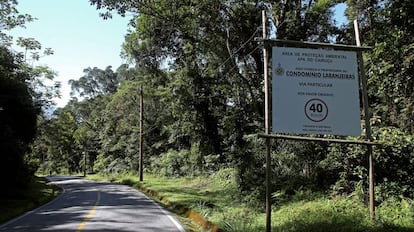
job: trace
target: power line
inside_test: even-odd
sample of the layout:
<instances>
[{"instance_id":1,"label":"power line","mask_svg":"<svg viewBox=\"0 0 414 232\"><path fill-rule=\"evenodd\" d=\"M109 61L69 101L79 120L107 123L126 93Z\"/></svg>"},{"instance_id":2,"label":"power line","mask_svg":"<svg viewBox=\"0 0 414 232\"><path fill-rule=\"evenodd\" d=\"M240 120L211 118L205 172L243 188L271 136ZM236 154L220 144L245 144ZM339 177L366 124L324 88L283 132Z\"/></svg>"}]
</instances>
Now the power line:
<instances>
[{"instance_id":1,"label":"power line","mask_svg":"<svg viewBox=\"0 0 414 232\"><path fill-rule=\"evenodd\" d=\"M255 36L259 30L258 27L249 38L247 41L246 41L234 52L218 67L217 67L216 71L217 71L222 67L229 61L233 58L234 54L235 55L242 49L250 42L255 38Z\"/></svg>"},{"instance_id":2,"label":"power line","mask_svg":"<svg viewBox=\"0 0 414 232\"><path fill-rule=\"evenodd\" d=\"M252 54L258 49L262 46L260 45L257 46L250 52L243 57L243 58L247 58L246 57L251 55ZM236 64L228 71L227 71L225 75L228 76L237 66L238 68L238 64Z\"/></svg>"},{"instance_id":3,"label":"power line","mask_svg":"<svg viewBox=\"0 0 414 232\"><path fill-rule=\"evenodd\" d=\"M212 98L221 96L221 94L213 94L215 95L204 96L200 96L197 98L204 99L210 99ZM258 49L261 48L261 45L256 46L252 51L251 51L242 58L246 58L246 57L251 55L253 53ZM231 73L232 71L238 67L238 64L235 64L230 70L226 72L225 77L228 77Z\"/></svg>"}]
</instances>

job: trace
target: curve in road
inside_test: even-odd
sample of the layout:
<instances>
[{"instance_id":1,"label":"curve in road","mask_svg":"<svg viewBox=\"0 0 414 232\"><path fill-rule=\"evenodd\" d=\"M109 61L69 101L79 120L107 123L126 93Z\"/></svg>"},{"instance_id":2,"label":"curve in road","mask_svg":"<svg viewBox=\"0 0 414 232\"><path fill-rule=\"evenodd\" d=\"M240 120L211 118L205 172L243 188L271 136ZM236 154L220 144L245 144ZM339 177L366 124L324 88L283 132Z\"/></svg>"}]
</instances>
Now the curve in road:
<instances>
[{"instance_id":1,"label":"curve in road","mask_svg":"<svg viewBox=\"0 0 414 232\"><path fill-rule=\"evenodd\" d=\"M161 207L142 193L130 187L111 183L89 181L80 178L72 177L50 177L49 180L63 189L63 193L53 201L20 217L6 223L0 226L0 231L25 231L35 232L39 231L82 232L107 232L111 231L126 232L149 232L153 231L162 232L186 232L179 222Z\"/></svg>"}]
</instances>

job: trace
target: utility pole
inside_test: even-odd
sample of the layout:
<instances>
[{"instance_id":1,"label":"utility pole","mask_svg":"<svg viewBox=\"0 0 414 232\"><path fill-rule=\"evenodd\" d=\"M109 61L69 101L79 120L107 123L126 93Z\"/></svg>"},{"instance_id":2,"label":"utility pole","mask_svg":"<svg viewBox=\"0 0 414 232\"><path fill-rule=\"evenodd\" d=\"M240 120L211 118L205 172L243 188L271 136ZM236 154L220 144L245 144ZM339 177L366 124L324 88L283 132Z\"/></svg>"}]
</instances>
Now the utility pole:
<instances>
[{"instance_id":1,"label":"utility pole","mask_svg":"<svg viewBox=\"0 0 414 232\"><path fill-rule=\"evenodd\" d=\"M139 121L140 127L140 131L139 142L140 140L139 147L139 181L143 181L143 109L144 105L143 98L143 89L141 85L140 90L140 117Z\"/></svg>"}]
</instances>

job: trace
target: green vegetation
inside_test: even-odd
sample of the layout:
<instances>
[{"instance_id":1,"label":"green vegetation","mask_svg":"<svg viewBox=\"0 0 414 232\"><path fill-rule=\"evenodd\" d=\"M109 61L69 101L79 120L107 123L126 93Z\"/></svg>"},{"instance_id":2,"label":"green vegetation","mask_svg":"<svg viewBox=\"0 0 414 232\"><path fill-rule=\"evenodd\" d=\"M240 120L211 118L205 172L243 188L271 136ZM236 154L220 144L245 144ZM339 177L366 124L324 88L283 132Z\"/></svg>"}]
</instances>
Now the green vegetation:
<instances>
[{"instance_id":1,"label":"green vegetation","mask_svg":"<svg viewBox=\"0 0 414 232\"><path fill-rule=\"evenodd\" d=\"M363 146L338 144L278 141L271 144L271 187L274 203L273 226L276 231L412 231L414 188L414 41L413 1L403 0L373 1L300 0L278 1L176 0L135 1L129 0L89 0L107 20L113 12L132 15L131 26L126 35L122 53L134 66L122 65L115 70L110 66L103 70L96 68L85 68L83 77L70 81L73 99L64 107L56 109L52 115L46 116L40 112L42 108L51 104L47 101L56 93L55 88L44 86L42 79L53 79L54 73L46 68L28 65L39 59L40 44L32 38L18 39L18 44L25 49L25 53L15 54L10 51L10 40L6 31L33 19L29 16L19 15L15 8L17 1L3 0L0 17L1 58L0 67L0 132L1 175L10 195L28 183L34 171L60 173L97 172L128 184L134 184L136 180L118 175L138 170L139 144L143 143L145 172L164 178L148 178L142 185L156 190L179 204L187 204L228 231L263 231L264 168L265 158L264 141L256 136L263 131L264 114L263 69L262 43L253 38L261 36L261 13L263 9L269 17L267 24L268 38L346 44L354 44L353 19L359 19L362 44L374 48L363 55L368 87L368 96L372 113L371 122L374 140L382 145L374 147L377 222L370 224L364 204L367 199L367 149ZM334 7L345 2L347 21L340 25L335 24ZM139 128L140 97L144 98L144 126ZM44 54L54 53L49 49L45 49ZM139 137L142 128L143 140Z\"/></svg>"},{"instance_id":2,"label":"green vegetation","mask_svg":"<svg viewBox=\"0 0 414 232\"><path fill-rule=\"evenodd\" d=\"M394 198L382 203L377 209L377 220L372 224L370 220L368 206L357 196L335 196L302 189L289 196L282 194L274 194L275 203L272 214L272 231L309 232L350 231L357 232L376 232L399 231L403 232L414 231L414 200ZM145 174L144 182L138 182L136 175L128 174L118 174L110 176L94 175L87 178L98 180L109 180L132 186L154 190L158 193L158 200L162 198L164 202L168 200L171 205L180 205L184 204L215 224L225 231L263 231L265 227L265 215L259 201L239 194L235 182L234 170L226 169L207 177L185 178L168 178ZM178 211L174 212L183 213Z\"/></svg>"},{"instance_id":3,"label":"green vegetation","mask_svg":"<svg viewBox=\"0 0 414 232\"><path fill-rule=\"evenodd\" d=\"M53 199L61 193L60 189L55 186L48 184L48 182L45 178L39 177L34 177L32 181L28 185L27 189L23 189L15 193L13 196L3 197L0 200L0 224L1 224L28 211L38 207L48 202ZM2 191L6 191L3 187Z\"/></svg>"},{"instance_id":4,"label":"green vegetation","mask_svg":"<svg viewBox=\"0 0 414 232\"><path fill-rule=\"evenodd\" d=\"M31 148L32 143L37 134L37 124L38 118L42 116L41 111L52 105L50 99L58 93L57 89L60 85L56 83L52 86L45 83L53 80L55 73L46 66L40 66L36 65L41 56L54 54L50 48L42 49L41 44L33 38L25 38L21 37L16 39L16 45L22 48L23 52L17 52L12 49L13 38L8 35L9 30L18 27L24 27L25 23L35 20L29 15L19 13L16 8L17 4L17 0L1 0L0 3L0 154L2 161L0 164L0 175L1 181L4 191L0 191L0 197L8 197L13 196L28 187L32 177L38 167L37 162L30 158Z\"/></svg>"}]
</instances>

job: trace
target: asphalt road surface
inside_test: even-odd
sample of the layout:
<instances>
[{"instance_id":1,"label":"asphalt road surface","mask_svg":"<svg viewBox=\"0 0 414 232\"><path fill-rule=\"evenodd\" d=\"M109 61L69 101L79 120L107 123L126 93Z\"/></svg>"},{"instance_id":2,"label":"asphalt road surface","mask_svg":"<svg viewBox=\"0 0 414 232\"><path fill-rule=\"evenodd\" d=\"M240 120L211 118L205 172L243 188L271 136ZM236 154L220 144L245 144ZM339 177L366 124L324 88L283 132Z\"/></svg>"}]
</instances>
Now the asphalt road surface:
<instances>
[{"instance_id":1,"label":"asphalt road surface","mask_svg":"<svg viewBox=\"0 0 414 232\"><path fill-rule=\"evenodd\" d=\"M149 232L153 231L162 232L183 232L185 231L176 219L154 202L146 197L144 194L130 187L116 184L90 181L74 177L51 177L48 179L64 189L63 193L54 200L47 204L22 216L8 222L0 226L0 231L25 231L30 232L49 231L70 232L101 232L116 231L123 232L130 231Z\"/></svg>"}]
</instances>

